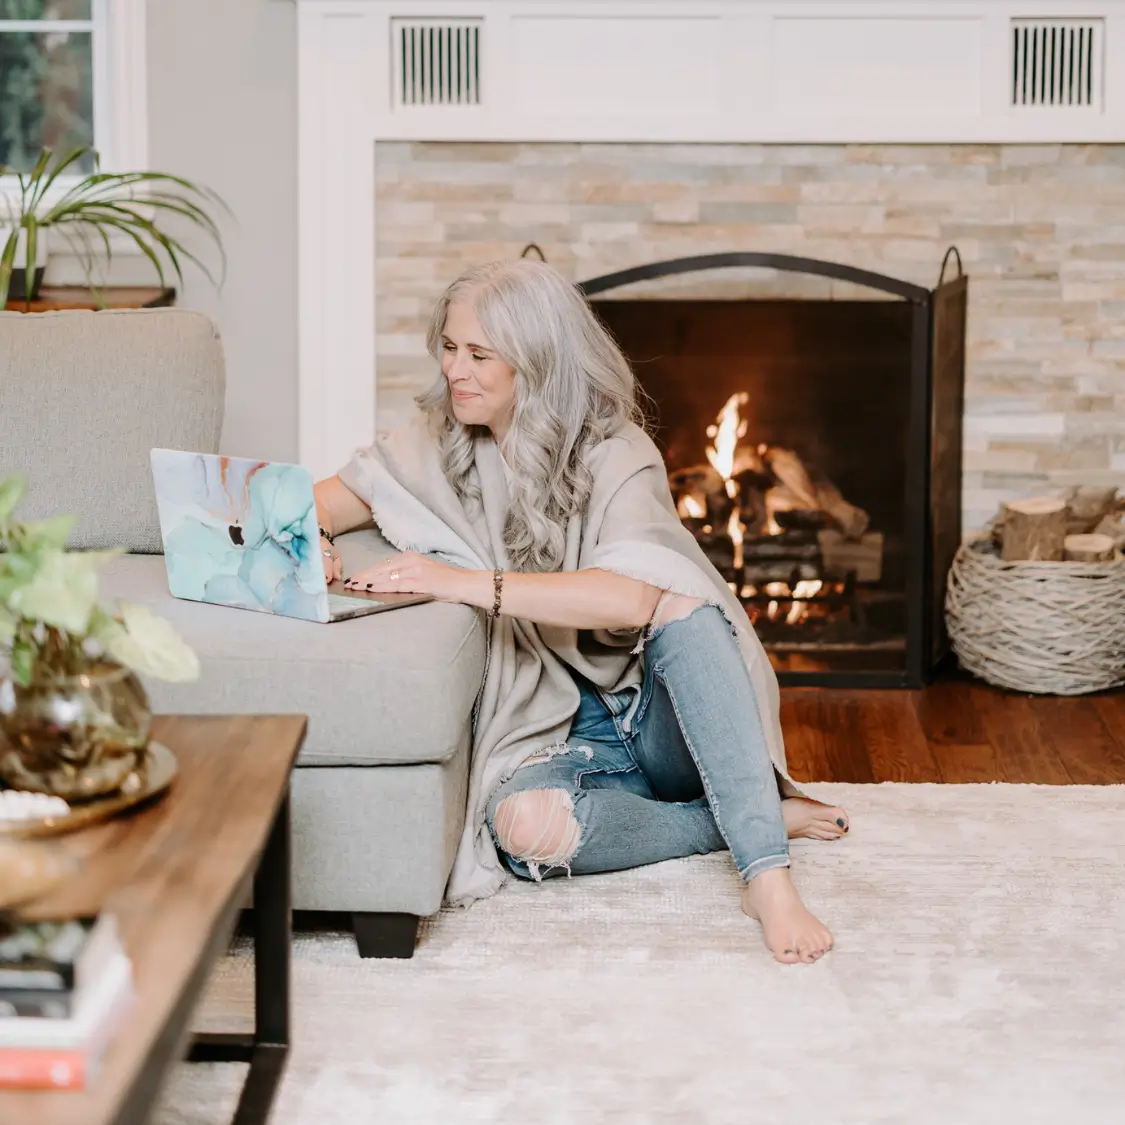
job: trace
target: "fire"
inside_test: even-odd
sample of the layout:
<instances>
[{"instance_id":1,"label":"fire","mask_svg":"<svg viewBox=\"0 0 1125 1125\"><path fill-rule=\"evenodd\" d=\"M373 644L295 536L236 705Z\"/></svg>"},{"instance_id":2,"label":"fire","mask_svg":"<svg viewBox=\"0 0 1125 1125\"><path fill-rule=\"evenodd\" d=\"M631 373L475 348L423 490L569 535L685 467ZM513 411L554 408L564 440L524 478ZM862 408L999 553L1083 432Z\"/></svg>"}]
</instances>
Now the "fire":
<instances>
[{"instance_id":1,"label":"fire","mask_svg":"<svg viewBox=\"0 0 1125 1125\"><path fill-rule=\"evenodd\" d=\"M706 449L706 455L711 465L720 475L726 484L728 496L735 498L737 486L732 479L735 453L738 442L747 432L749 422L741 417L741 408L749 402L748 392L739 392L729 398L717 416L716 423L707 428L707 435L714 443Z\"/></svg>"},{"instance_id":2,"label":"fire","mask_svg":"<svg viewBox=\"0 0 1125 1125\"><path fill-rule=\"evenodd\" d=\"M739 440L747 433L748 421L741 417L741 408L748 403L749 395L745 392L739 392L729 398L717 416L716 422L708 427L706 432L713 444L707 447L706 455L710 463L723 479L727 495L736 502L729 518L727 530L733 545L733 568L740 572L744 564L743 544L744 532L738 505L738 483L732 479L735 453Z\"/></svg>"},{"instance_id":3,"label":"fire","mask_svg":"<svg viewBox=\"0 0 1125 1125\"><path fill-rule=\"evenodd\" d=\"M733 549L733 556L732 565L737 572L741 572L744 565L743 532L743 527L737 504L732 511L728 526L728 533L732 541ZM733 482L728 482L728 487Z\"/></svg>"},{"instance_id":4,"label":"fire","mask_svg":"<svg viewBox=\"0 0 1125 1125\"><path fill-rule=\"evenodd\" d=\"M793 597L799 599L810 599L815 597L821 590L824 583L820 580L800 580L795 585L792 592Z\"/></svg>"},{"instance_id":5,"label":"fire","mask_svg":"<svg viewBox=\"0 0 1125 1125\"><path fill-rule=\"evenodd\" d=\"M677 514L682 518L704 518L706 514L706 506L695 496L686 492L681 498L677 506Z\"/></svg>"},{"instance_id":6,"label":"fire","mask_svg":"<svg viewBox=\"0 0 1125 1125\"><path fill-rule=\"evenodd\" d=\"M786 623L790 625L798 624L808 616L808 609L807 600L816 597L823 587L823 582L819 580L799 580L794 586L792 591L793 601L789 612L786 618Z\"/></svg>"}]
</instances>

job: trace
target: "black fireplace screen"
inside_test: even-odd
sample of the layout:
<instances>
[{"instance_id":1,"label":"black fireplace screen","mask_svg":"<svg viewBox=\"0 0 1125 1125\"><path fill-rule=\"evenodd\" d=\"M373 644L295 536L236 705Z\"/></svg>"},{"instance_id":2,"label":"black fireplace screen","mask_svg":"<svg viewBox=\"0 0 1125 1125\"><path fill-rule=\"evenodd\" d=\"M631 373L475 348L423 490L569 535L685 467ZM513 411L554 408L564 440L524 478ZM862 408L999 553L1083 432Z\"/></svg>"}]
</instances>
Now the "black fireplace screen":
<instances>
[{"instance_id":1,"label":"black fireplace screen","mask_svg":"<svg viewBox=\"0 0 1125 1125\"><path fill-rule=\"evenodd\" d=\"M579 285L629 358L650 402L654 436L665 454L678 514L744 605L783 683L913 687L923 682L946 649L941 613L946 575L961 534L961 431L966 285L955 250L958 277L931 290L851 267L775 254L729 253L653 264L587 281ZM814 274L862 284L894 298L879 300L768 300L594 299L612 289L656 277L731 266L763 267Z\"/></svg>"}]
</instances>

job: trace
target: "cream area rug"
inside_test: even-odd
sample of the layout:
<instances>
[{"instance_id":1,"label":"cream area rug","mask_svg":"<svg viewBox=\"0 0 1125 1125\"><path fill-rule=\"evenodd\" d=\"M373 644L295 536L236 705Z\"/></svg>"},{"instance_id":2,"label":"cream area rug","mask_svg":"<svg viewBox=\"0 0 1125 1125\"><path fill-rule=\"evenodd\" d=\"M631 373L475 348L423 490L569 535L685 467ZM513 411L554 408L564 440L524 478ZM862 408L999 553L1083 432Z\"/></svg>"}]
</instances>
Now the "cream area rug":
<instances>
[{"instance_id":1,"label":"cream area rug","mask_svg":"<svg viewBox=\"0 0 1125 1125\"><path fill-rule=\"evenodd\" d=\"M1120 1124L1125 1117L1125 787L884 785L807 785L810 795L850 808L852 833L838 844L793 842L794 876L808 903L836 931L837 948L816 965L781 966L766 953L758 927L739 914L737 878L725 854L675 861L625 873L513 886L468 911L447 911L426 923L413 961L360 961L347 933L298 934L294 948L294 1047L272 1119L275 1125L367 1125L371 1123L550 1125L617 1123L895 1125ZM229 1120L243 1068L237 1065L183 1066L175 1072L155 1120L161 1125L219 1125ZM243 951L227 958L216 973L215 996L200 1025L229 1027L231 1010L249 1008L251 959Z\"/></svg>"}]
</instances>

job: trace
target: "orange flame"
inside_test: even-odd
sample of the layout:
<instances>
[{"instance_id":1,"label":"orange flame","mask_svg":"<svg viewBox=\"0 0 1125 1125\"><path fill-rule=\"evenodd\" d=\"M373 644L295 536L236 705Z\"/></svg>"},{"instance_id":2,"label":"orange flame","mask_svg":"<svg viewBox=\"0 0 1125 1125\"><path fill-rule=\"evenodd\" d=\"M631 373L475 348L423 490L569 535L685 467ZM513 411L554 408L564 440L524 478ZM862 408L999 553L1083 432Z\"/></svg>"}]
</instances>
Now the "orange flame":
<instances>
[{"instance_id":1,"label":"orange flame","mask_svg":"<svg viewBox=\"0 0 1125 1125\"><path fill-rule=\"evenodd\" d=\"M706 507L697 497L691 494L684 494L678 503L677 508L677 514L682 518L702 518L706 516Z\"/></svg>"},{"instance_id":2,"label":"orange flame","mask_svg":"<svg viewBox=\"0 0 1125 1125\"><path fill-rule=\"evenodd\" d=\"M716 423L707 428L707 435L714 443L706 449L706 455L710 463L726 482L728 495L734 497L734 485L731 479L737 442L747 433L748 421L740 416L740 409L748 403L749 395L745 392L739 392L729 398L717 416Z\"/></svg>"}]
</instances>

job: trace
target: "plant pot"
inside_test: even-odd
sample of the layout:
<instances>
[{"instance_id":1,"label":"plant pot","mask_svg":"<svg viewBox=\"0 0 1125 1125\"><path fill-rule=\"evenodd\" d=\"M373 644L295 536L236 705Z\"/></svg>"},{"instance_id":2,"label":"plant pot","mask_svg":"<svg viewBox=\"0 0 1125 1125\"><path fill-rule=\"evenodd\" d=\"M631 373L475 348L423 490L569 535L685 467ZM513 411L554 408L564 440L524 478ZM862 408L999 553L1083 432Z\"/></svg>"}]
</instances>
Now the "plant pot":
<instances>
[{"instance_id":1,"label":"plant pot","mask_svg":"<svg viewBox=\"0 0 1125 1125\"><path fill-rule=\"evenodd\" d=\"M35 269L30 272L30 291L28 286L29 272L27 265L27 232L25 228L20 228L9 286L9 300L34 300L38 295L48 261L47 231L41 228L38 233ZM0 226L0 255L6 245L11 232L11 226Z\"/></svg>"},{"instance_id":2,"label":"plant pot","mask_svg":"<svg viewBox=\"0 0 1125 1125\"><path fill-rule=\"evenodd\" d=\"M142 764L149 737L151 714L144 686L129 669L108 662L77 676L39 681L25 687L10 679L0 679L0 780L15 788L55 795L72 802L102 796L120 789L129 774Z\"/></svg>"}]
</instances>

